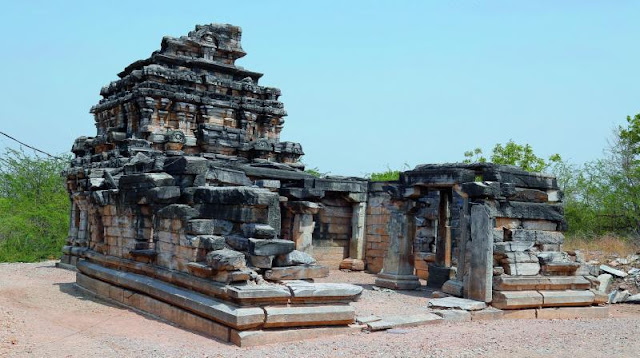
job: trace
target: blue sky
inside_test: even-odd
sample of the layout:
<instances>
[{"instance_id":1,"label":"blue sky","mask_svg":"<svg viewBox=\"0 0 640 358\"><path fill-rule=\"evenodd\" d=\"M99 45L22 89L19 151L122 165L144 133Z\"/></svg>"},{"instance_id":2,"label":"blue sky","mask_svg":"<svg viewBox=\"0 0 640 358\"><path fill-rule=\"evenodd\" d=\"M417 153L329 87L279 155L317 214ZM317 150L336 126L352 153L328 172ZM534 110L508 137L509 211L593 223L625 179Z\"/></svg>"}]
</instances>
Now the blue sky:
<instances>
[{"instance_id":1,"label":"blue sky","mask_svg":"<svg viewBox=\"0 0 640 358\"><path fill-rule=\"evenodd\" d=\"M306 165L334 174L357 175L415 164L460 161L464 151L478 146L488 151L496 144L510 140L531 144L538 154L547 156L557 152L576 164L600 157L613 127L624 123L626 116L640 112L639 64L640 2L614 1L274 1L155 1L57 1L3 1L0 17L0 130L47 151L60 154L69 150L76 136L96 134L89 108L99 100L99 89L117 78L116 74L131 62L147 57L160 46L162 35L183 36L196 25L213 22L230 23L243 27L243 47L248 55L237 64L265 74L260 84L281 88L288 115L281 139L303 143ZM0 139L0 146L15 146L6 139Z\"/></svg>"}]
</instances>

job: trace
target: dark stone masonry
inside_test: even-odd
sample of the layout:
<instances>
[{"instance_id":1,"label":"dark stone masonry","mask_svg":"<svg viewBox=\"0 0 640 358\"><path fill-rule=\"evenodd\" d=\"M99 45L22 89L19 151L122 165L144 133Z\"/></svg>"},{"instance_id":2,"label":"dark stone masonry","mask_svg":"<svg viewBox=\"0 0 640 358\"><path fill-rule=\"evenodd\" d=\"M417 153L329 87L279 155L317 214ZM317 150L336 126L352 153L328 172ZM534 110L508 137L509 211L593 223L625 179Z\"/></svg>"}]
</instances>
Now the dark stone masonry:
<instances>
[{"instance_id":1,"label":"dark stone masonry","mask_svg":"<svg viewBox=\"0 0 640 358\"><path fill-rule=\"evenodd\" d=\"M580 254L562 251L564 222L560 191L553 177L523 171L513 167L484 164L419 165L393 182L372 182L358 178L335 177L317 178L303 171L301 144L279 141L286 114L278 89L257 84L262 74L234 65L244 54L239 26L213 24L201 26L179 38L164 37L160 48L147 59L134 62L118 74L119 79L101 89L102 100L92 108L98 135L78 138L72 148L75 157L66 173L72 208L68 243L63 250L62 265L77 267L77 284L95 293L164 318L185 327L239 345L257 344L280 338L300 339L299 326L319 334L340 332L355 320L355 311L348 303L358 298L363 288L347 284L312 283L314 278L327 276L330 269L365 270L379 274L376 285L394 289L414 289L420 286L420 278L452 295L484 302L504 310L564 306L589 306L603 301L593 288Z\"/></svg>"}]
</instances>

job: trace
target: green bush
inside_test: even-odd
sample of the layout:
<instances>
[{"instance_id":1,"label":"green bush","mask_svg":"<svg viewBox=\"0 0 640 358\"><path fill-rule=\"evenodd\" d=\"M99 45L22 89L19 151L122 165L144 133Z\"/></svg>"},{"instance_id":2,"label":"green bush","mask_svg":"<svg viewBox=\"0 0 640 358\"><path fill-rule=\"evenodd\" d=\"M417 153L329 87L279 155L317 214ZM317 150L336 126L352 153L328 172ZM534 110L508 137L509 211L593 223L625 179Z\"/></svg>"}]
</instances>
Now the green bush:
<instances>
[{"instance_id":1,"label":"green bush","mask_svg":"<svg viewBox=\"0 0 640 358\"><path fill-rule=\"evenodd\" d=\"M32 262L59 257L61 248L64 244L68 232L70 203L61 172L67 164L69 158L44 158L28 155L21 151L6 149L4 154L0 155L0 262Z\"/></svg>"}]
</instances>

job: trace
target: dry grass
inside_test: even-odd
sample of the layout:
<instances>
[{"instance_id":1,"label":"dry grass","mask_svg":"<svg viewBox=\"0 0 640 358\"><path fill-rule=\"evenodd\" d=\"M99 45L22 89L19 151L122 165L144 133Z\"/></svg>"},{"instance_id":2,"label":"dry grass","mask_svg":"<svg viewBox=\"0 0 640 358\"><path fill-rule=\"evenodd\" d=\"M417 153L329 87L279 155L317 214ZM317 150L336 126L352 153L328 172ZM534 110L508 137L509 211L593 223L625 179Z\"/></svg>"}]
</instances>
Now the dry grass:
<instances>
[{"instance_id":1,"label":"dry grass","mask_svg":"<svg viewBox=\"0 0 640 358\"><path fill-rule=\"evenodd\" d=\"M566 237L565 242L563 246L565 250L579 250L585 253L588 259L601 257L602 256L614 256L625 257L639 252L640 248L638 241L631 238L611 235L604 235L599 237L587 238L578 236Z\"/></svg>"}]
</instances>

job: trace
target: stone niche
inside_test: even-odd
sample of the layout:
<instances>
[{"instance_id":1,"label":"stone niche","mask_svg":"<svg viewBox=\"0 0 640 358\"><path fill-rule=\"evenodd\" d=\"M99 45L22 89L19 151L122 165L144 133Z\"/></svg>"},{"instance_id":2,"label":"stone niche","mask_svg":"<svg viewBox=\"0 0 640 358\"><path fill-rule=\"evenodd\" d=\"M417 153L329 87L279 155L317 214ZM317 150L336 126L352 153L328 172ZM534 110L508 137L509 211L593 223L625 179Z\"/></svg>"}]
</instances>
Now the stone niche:
<instances>
[{"instance_id":1,"label":"stone niche","mask_svg":"<svg viewBox=\"0 0 640 358\"><path fill-rule=\"evenodd\" d=\"M363 288L354 285L314 283L312 279L327 276L329 267L337 268L344 261L364 270L364 216L368 181L355 178L315 178L303 171L301 144L279 141L286 114L277 89L257 84L262 74L234 65L245 53L240 45L241 29L235 25L202 25L180 38L164 37L160 49L144 60L134 62L118 74L119 79L101 89L102 99L92 108L98 135L78 138L71 149L75 156L65 174L72 205L68 242L63 251L62 264L77 267L77 284L95 293L164 318L188 328L239 345L258 344L278 335L286 338L281 329L305 327L307 332L315 330L339 332L355 320L355 311L348 303L358 298Z\"/></svg>"}]
</instances>

